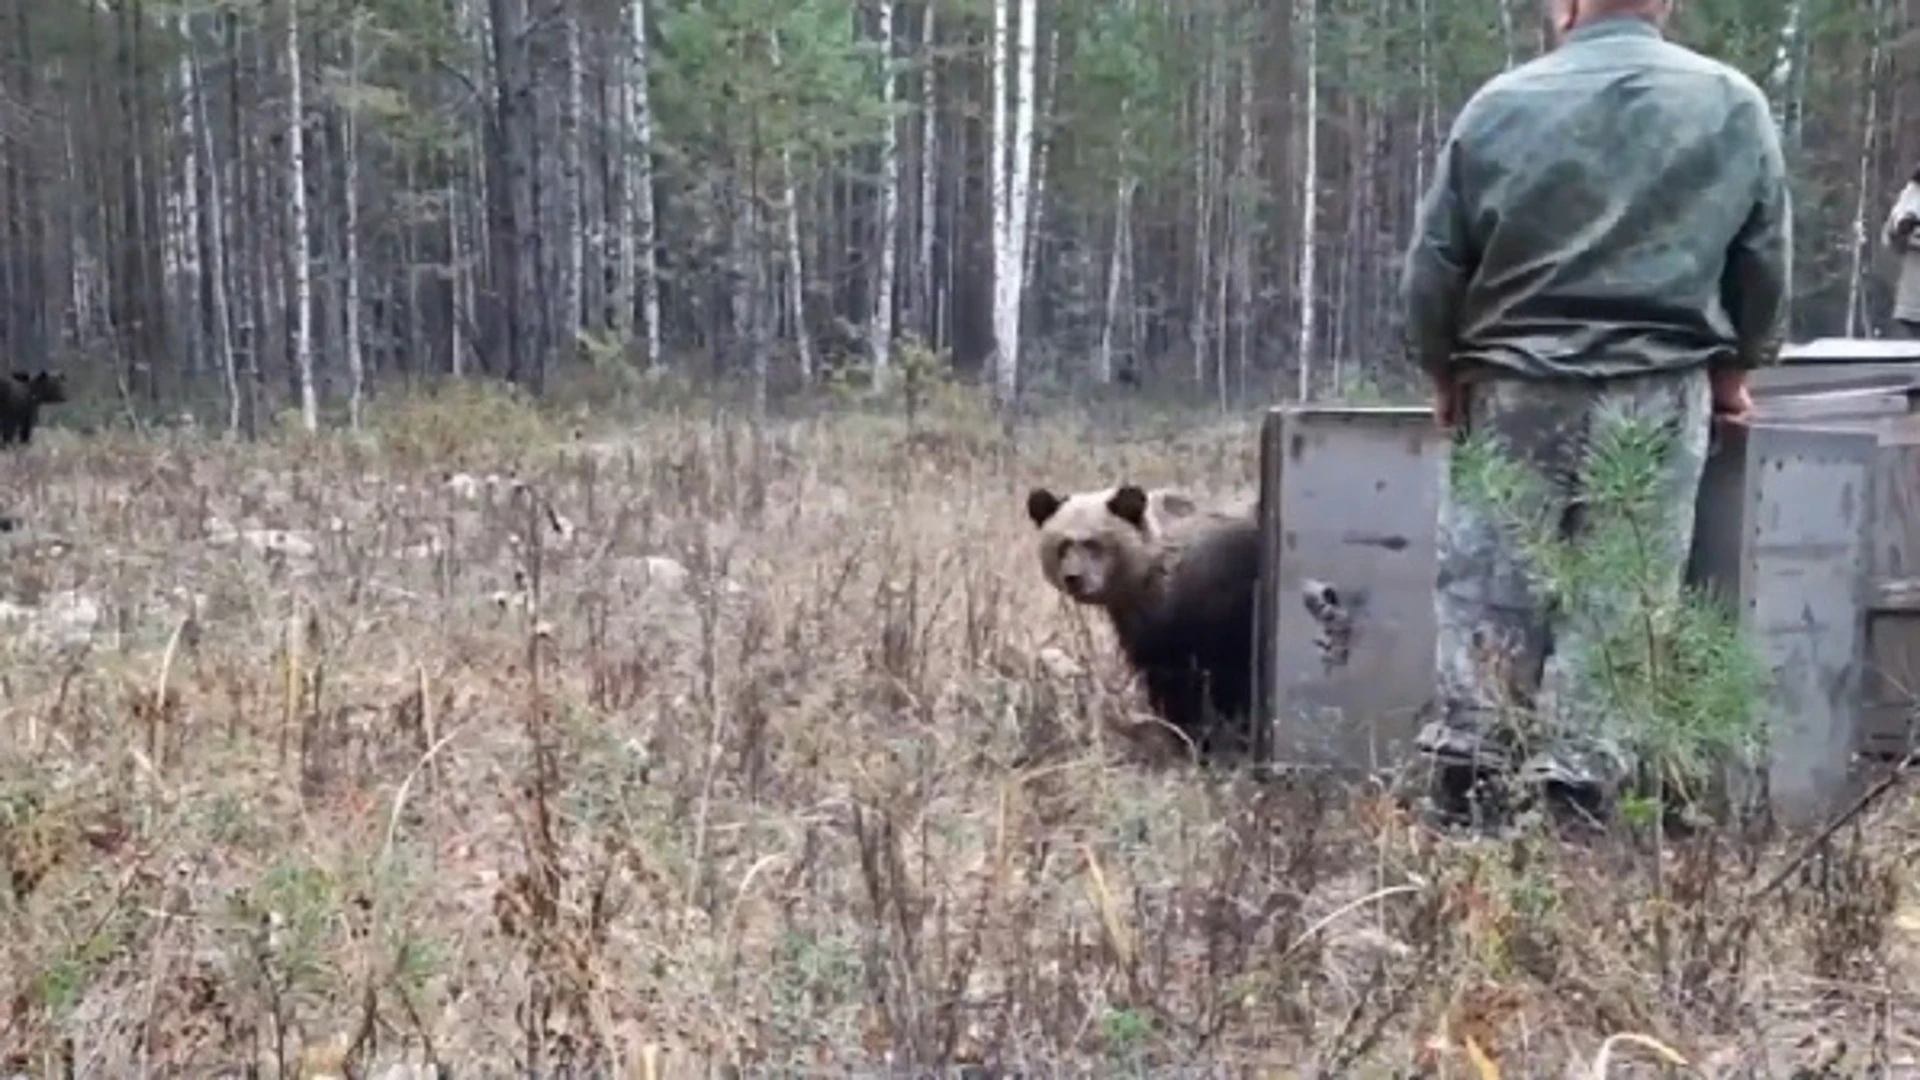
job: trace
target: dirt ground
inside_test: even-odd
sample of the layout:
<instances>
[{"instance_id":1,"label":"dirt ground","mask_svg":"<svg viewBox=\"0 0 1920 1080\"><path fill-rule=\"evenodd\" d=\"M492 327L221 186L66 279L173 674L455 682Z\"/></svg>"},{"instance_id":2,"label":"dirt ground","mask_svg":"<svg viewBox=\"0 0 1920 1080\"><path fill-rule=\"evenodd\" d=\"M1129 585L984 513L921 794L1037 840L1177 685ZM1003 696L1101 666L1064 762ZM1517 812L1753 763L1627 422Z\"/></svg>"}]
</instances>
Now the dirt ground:
<instances>
[{"instance_id":1,"label":"dirt ground","mask_svg":"<svg viewBox=\"0 0 1920 1080\"><path fill-rule=\"evenodd\" d=\"M1100 620L1045 591L1034 564L1025 490L1137 481L1234 496L1255 483L1252 426L1171 427L1120 438L1058 420L1005 447L996 429L959 414L902 423L854 415L771 424L757 441L743 423L649 415L628 431L582 430L487 398L396 406L369 432L241 447L198 436L49 433L2 466L0 499L24 524L0 539L0 996L0 1071L30 1075L426 1076L433 1062L472 1076L526 1070L629 1076L795 1075L972 1062L1026 1075L1652 1076L1659 1043L1710 1076L1920 1076L1920 796L1901 786L1766 890L1805 838L1572 847L1537 836L1468 842L1417 829L1376 789L1323 790L1200 774L1133 730L1144 714Z\"/></svg>"}]
</instances>

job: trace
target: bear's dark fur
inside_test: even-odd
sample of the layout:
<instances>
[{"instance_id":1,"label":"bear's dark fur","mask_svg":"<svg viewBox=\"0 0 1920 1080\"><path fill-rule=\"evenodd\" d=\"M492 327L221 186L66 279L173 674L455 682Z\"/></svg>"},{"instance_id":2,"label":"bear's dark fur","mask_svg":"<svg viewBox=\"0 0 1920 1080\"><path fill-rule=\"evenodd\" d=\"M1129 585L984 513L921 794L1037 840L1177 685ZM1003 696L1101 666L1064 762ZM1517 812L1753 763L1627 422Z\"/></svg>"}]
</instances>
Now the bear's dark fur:
<instances>
[{"instance_id":1,"label":"bear's dark fur","mask_svg":"<svg viewBox=\"0 0 1920 1080\"><path fill-rule=\"evenodd\" d=\"M1190 741L1202 760L1232 759L1246 754L1255 704L1254 671L1255 608L1260 568L1260 530L1252 513L1204 513L1178 520L1155 522L1148 512L1149 497L1138 487L1122 486L1104 504L1115 531L1107 536L1123 565L1109 594L1094 603L1106 609L1127 662L1141 677L1152 709ZM1029 515L1044 533L1050 520L1071 501L1038 489L1029 495Z\"/></svg>"},{"instance_id":2,"label":"bear's dark fur","mask_svg":"<svg viewBox=\"0 0 1920 1080\"><path fill-rule=\"evenodd\" d=\"M63 379L59 375L42 371L31 375L23 372L12 373L10 377L0 380L0 445L27 445L38 422L39 408L43 405L65 403L68 399Z\"/></svg>"},{"instance_id":3,"label":"bear's dark fur","mask_svg":"<svg viewBox=\"0 0 1920 1080\"><path fill-rule=\"evenodd\" d=\"M1256 592L1261 558L1258 526L1252 521L1222 521L1195 537L1165 571L1166 581L1157 603L1140 606L1114 622L1124 654L1145 682L1150 703L1160 715L1194 742L1203 759L1245 753L1254 705L1253 658Z\"/></svg>"}]
</instances>

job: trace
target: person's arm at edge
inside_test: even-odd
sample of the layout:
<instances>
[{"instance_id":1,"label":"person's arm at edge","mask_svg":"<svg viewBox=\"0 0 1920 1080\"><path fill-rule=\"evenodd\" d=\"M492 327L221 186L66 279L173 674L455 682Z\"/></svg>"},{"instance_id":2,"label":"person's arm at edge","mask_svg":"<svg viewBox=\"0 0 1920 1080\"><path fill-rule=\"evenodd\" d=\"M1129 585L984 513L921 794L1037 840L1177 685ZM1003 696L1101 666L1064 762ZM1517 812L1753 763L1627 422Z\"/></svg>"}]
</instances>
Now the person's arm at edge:
<instances>
[{"instance_id":1,"label":"person's arm at edge","mask_svg":"<svg viewBox=\"0 0 1920 1080\"><path fill-rule=\"evenodd\" d=\"M1479 258L1467 228L1465 205L1458 187L1460 142L1471 110L1471 104L1461 112L1436 159L1434 175L1423 197L1417 214L1415 230L1404 261L1400 293L1405 312L1407 341L1418 364L1429 377L1439 379L1447 374L1456 337L1461 301Z\"/></svg>"},{"instance_id":2,"label":"person's arm at edge","mask_svg":"<svg viewBox=\"0 0 1920 1080\"><path fill-rule=\"evenodd\" d=\"M1792 224L1791 191L1779 133L1763 96L1753 87L1747 113L1758 122L1740 126L1742 142L1751 137L1760 155L1759 183L1753 208L1729 249L1723 292L1737 338L1736 356L1721 369L1741 373L1776 363L1786 335L1790 307L1792 264Z\"/></svg>"},{"instance_id":3,"label":"person's arm at edge","mask_svg":"<svg viewBox=\"0 0 1920 1080\"><path fill-rule=\"evenodd\" d=\"M1881 237L1885 246L1894 252L1903 254L1910 249L1916 221L1920 221L1920 184L1910 180L1904 184L1889 213L1883 226ZM1904 220L1906 227L1901 229Z\"/></svg>"},{"instance_id":4,"label":"person's arm at edge","mask_svg":"<svg viewBox=\"0 0 1920 1080\"><path fill-rule=\"evenodd\" d=\"M1897 229L1904 205L1907 201L1911 185L1907 185L1901 192L1890 209L1882 228L1881 239L1884 246L1897 253L1903 251L1905 246Z\"/></svg>"}]
</instances>

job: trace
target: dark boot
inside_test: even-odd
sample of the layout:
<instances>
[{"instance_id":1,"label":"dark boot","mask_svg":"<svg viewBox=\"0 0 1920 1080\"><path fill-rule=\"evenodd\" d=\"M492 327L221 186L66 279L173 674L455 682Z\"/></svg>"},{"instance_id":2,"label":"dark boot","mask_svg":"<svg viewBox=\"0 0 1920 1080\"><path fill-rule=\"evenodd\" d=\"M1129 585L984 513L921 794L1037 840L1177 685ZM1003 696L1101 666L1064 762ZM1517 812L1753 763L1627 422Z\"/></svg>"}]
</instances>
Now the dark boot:
<instances>
[{"instance_id":1,"label":"dark boot","mask_svg":"<svg viewBox=\"0 0 1920 1080\"><path fill-rule=\"evenodd\" d=\"M1434 721L1427 724L1415 739L1415 749L1427 774L1423 813L1435 826L1493 831L1509 821L1511 810L1506 780L1512 761L1504 747L1464 725Z\"/></svg>"}]
</instances>

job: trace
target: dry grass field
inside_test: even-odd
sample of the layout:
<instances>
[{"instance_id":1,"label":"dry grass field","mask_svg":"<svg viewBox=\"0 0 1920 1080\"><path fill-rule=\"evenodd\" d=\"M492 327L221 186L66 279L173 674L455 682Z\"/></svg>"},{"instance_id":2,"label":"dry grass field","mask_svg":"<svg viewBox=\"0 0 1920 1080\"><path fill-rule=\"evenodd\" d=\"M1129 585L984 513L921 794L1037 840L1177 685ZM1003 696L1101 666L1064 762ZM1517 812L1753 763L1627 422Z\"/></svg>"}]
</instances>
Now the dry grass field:
<instances>
[{"instance_id":1,"label":"dry grass field","mask_svg":"<svg viewBox=\"0 0 1920 1080\"><path fill-rule=\"evenodd\" d=\"M1034 564L1023 498L1028 485L1105 486L1119 476L1230 495L1254 484L1253 426L1164 425L1122 437L1057 419L1008 443L962 409L935 410L911 439L901 421L848 415L770 425L757 453L747 426L692 413L584 425L471 392L383 404L365 432L239 446L190 435L51 432L0 463L0 503L26 520L0 539L0 1076L410 1076L436 1075L794 1076L977 1065L968 1075L1654 1076L1655 1039L1708 1076L1920 1076L1920 796L1899 788L1811 855L1802 839L1569 847L1538 836L1469 842L1416 829L1379 791L1203 775L1129 729L1143 714L1101 622L1045 591Z\"/></svg>"}]
</instances>

